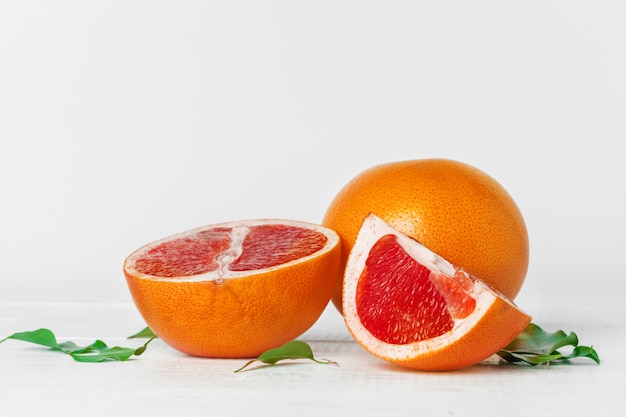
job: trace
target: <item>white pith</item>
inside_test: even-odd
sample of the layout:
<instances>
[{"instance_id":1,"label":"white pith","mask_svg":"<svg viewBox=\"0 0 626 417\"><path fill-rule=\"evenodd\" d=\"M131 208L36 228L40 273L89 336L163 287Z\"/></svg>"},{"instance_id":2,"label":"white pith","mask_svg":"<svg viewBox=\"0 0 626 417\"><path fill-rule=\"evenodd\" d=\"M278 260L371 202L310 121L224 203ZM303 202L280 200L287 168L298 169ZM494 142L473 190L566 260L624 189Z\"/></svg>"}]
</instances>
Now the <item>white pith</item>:
<instances>
[{"instance_id":1,"label":"white pith","mask_svg":"<svg viewBox=\"0 0 626 417\"><path fill-rule=\"evenodd\" d=\"M243 220L220 223L204 226L166 237L142 246L127 257L124 263L124 270L131 275L138 278L153 280L184 282L197 282L218 281L243 277L247 277L255 273L267 272L305 262L311 258L318 257L331 250L339 244L339 237L335 232L320 225L292 220L276 219L255 219L253 220ZM218 269L202 274L177 277L162 277L141 273L135 269L135 262L151 249L165 242L172 240L194 235L200 232L221 227L233 228L230 234L230 245L228 249L222 252L215 257L216 262L220 265ZM266 225L272 224L283 225L299 227L316 231L327 237L326 245L319 250L307 256L278 265L263 269L242 271L232 271L227 267L242 254L242 243L246 235L253 226Z\"/></svg>"},{"instance_id":2,"label":"white pith","mask_svg":"<svg viewBox=\"0 0 626 417\"><path fill-rule=\"evenodd\" d=\"M405 251L423 265L432 270L438 270L449 276L453 277L457 269L449 262L443 258L409 237L400 233L375 215L370 215L365 220L348 259L344 277L343 298L343 312L346 325L357 341L366 346L372 352L384 352L384 356L391 359L401 360L408 357L414 357L423 352L432 352L461 338L483 316L485 311L492 305L496 298L492 290L480 281L473 279L474 285L471 295L476 301L476 307L470 315L461 320L455 320L453 328L442 335L434 338L402 345L389 344L380 340L370 333L362 324L357 313L355 300L358 281L372 246L382 237L389 234L394 234Z\"/></svg>"}]
</instances>

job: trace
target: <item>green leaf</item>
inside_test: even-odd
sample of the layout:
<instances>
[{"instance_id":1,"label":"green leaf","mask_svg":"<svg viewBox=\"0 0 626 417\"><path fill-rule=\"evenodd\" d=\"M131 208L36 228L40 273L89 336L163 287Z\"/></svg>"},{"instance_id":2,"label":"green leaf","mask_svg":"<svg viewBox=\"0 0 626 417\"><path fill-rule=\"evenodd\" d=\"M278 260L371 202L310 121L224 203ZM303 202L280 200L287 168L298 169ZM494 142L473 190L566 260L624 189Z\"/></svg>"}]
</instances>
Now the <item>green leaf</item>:
<instances>
[{"instance_id":1,"label":"green leaf","mask_svg":"<svg viewBox=\"0 0 626 417\"><path fill-rule=\"evenodd\" d=\"M156 335L149 327L145 327L145 328L138 332L128 337L128 339L141 338L152 338L156 337Z\"/></svg>"},{"instance_id":2,"label":"green leaf","mask_svg":"<svg viewBox=\"0 0 626 417\"><path fill-rule=\"evenodd\" d=\"M561 330L551 333L545 331L536 324L531 323L514 341L498 352L498 355L503 359L509 362L524 362L533 365L544 364L548 364L555 361L567 361L574 358L585 357L591 359L599 364L600 360L599 356L595 350L591 347L578 345L579 341L577 336L573 331L568 334ZM564 354L557 349L570 346L573 349L569 355Z\"/></svg>"},{"instance_id":3,"label":"green leaf","mask_svg":"<svg viewBox=\"0 0 626 417\"><path fill-rule=\"evenodd\" d=\"M0 343L10 339L32 343L48 347L54 351L59 351L68 355L78 362L86 362L90 363L114 361L127 361L130 357L140 355L145 351L147 346L155 337L150 338L145 344L137 348L119 347L120 346L110 347L101 340L97 340L90 345L82 347L70 341L59 343L56 337L52 331L48 329L43 328L36 330L16 333L1 340Z\"/></svg>"},{"instance_id":4,"label":"green leaf","mask_svg":"<svg viewBox=\"0 0 626 417\"><path fill-rule=\"evenodd\" d=\"M280 361L287 360L308 359L321 364L336 364L335 362L327 360L319 360L315 358L309 345L302 341L295 340L287 343L277 348L271 349L263 353L256 359L251 360L235 371L235 372L239 372L246 368L253 363L257 361L268 365L275 365Z\"/></svg>"},{"instance_id":5,"label":"green leaf","mask_svg":"<svg viewBox=\"0 0 626 417\"><path fill-rule=\"evenodd\" d=\"M584 346L576 346L573 351L570 355L564 357L564 359L569 359L579 357L585 357L593 360L598 364L600 363L600 359L598 354L592 347Z\"/></svg>"},{"instance_id":6,"label":"green leaf","mask_svg":"<svg viewBox=\"0 0 626 417\"><path fill-rule=\"evenodd\" d=\"M7 337L0 341L0 343L10 339L23 341L32 343L37 344L48 347L54 350L58 350L62 351L63 349L58 343L56 338L52 331L43 328L33 331L19 332Z\"/></svg>"}]
</instances>

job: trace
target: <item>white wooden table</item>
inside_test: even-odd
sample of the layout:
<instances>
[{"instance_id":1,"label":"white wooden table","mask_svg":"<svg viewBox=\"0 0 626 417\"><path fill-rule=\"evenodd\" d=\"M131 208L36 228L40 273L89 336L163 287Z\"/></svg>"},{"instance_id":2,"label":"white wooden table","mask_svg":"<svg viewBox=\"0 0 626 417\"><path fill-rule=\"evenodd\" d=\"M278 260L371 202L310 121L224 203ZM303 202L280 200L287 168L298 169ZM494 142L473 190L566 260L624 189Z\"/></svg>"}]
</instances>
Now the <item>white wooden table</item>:
<instances>
[{"instance_id":1,"label":"white wooden table","mask_svg":"<svg viewBox=\"0 0 626 417\"><path fill-rule=\"evenodd\" d=\"M0 344L0 415L121 415L162 415L179 416L202 415L271 415L326 416L330 415L375 416L621 416L626 408L626 360L619 355L626 346L625 306L619 296L566 296L548 301L547 297L526 296L521 306L535 317L535 322L548 330L575 330L582 344L595 346L602 360L601 366L583 358L569 365L538 366L498 365L488 362L455 372L437 373L414 372L390 365L366 353L349 336L338 313L330 306L314 327L300 338L310 343L316 356L338 362L339 366L321 365L304 361L234 373L246 360L219 360L188 357L172 349L159 340L153 342L143 355L127 362L92 364L74 362L70 357L27 343L10 340ZM0 307L0 338L19 331L48 327L56 333L60 341L70 340L87 345L99 337L110 345L139 346L143 341L124 338L144 327L144 323L131 303L2 303Z\"/></svg>"}]
</instances>

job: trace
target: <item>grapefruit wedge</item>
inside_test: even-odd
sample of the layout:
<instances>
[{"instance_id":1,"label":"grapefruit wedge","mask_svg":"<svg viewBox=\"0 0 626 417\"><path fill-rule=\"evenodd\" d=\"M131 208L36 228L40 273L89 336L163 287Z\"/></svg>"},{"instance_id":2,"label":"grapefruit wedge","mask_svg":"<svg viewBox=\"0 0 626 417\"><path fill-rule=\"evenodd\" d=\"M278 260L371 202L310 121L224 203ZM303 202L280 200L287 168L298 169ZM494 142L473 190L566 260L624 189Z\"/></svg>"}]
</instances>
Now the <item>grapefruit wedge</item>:
<instances>
[{"instance_id":1,"label":"grapefruit wedge","mask_svg":"<svg viewBox=\"0 0 626 417\"><path fill-rule=\"evenodd\" d=\"M377 357L405 367L428 371L443 371L460 369L483 361L510 343L530 323L531 317L519 309L515 304L480 280L457 267L408 236L399 232L377 216L370 214L364 221L348 259L343 286L343 315L350 333L361 346Z\"/></svg>"},{"instance_id":2,"label":"grapefruit wedge","mask_svg":"<svg viewBox=\"0 0 626 417\"><path fill-rule=\"evenodd\" d=\"M339 236L333 231L318 225L287 220L245 220L206 226L178 234L143 246L127 257L123 269L132 298L140 313L153 332L169 345L189 355L205 357L238 358L254 357L269 349L277 347L299 336L314 324L330 300L340 260Z\"/></svg>"}]
</instances>

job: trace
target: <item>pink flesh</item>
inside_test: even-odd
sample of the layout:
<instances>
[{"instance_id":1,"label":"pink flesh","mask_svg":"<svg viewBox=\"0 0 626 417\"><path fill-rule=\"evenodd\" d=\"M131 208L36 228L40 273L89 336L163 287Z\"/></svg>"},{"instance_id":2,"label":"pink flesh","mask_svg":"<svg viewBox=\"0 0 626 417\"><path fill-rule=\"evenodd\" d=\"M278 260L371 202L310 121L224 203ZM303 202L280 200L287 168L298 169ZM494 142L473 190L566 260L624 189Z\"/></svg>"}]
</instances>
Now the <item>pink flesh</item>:
<instances>
[{"instance_id":1,"label":"pink flesh","mask_svg":"<svg viewBox=\"0 0 626 417\"><path fill-rule=\"evenodd\" d=\"M240 257L230 265L229 269L233 271L244 271L262 269L296 260L312 254L323 248L327 240L326 236L316 231L292 226L275 224L258 226L252 228L245 238L243 244L243 251Z\"/></svg>"},{"instance_id":2,"label":"pink flesh","mask_svg":"<svg viewBox=\"0 0 626 417\"><path fill-rule=\"evenodd\" d=\"M462 289L463 285L467 286L467 282L459 282L437 271L432 271L407 254L397 241L395 235L385 235L372 248L357 286L356 305L358 314L365 328L377 338L387 343L396 344L405 344L440 336L454 327L454 317L461 318L466 316L474 310L475 300Z\"/></svg>"},{"instance_id":3,"label":"pink flesh","mask_svg":"<svg viewBox=\"0 0 626 417\"><path fill-rule=\"evenodd\" d=\"M137 271L148 275L167 277L188 276L201 274L216 270L220 266L215 260L216 256L229 248L231 229L225 228L206 230L194 235L165 242L151 249L136 261L135 267Z\"/></svg>"},{"instance_id":4,"label":"pink flesh","mask_svg":"<svg viewBox=\"0 0 626 417\"><path fill-rule=\"evenodd\" d=\"M136 261L135 267L137 271L145 274L163 277L173 277L197 275L217 270L220 266L215 260L217 256L229 249L231 240L231 228L213 228L185 237L165 242L153 248ZM243 250L240 256L227 268L233 271L245 271L261 269L281 264L313 254L325 246L327 239L325 235L316 231L298 227L279 224L252 226L244 239L242 245Z\"/></svg>"}]
</instances>

